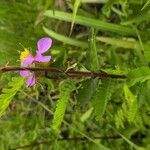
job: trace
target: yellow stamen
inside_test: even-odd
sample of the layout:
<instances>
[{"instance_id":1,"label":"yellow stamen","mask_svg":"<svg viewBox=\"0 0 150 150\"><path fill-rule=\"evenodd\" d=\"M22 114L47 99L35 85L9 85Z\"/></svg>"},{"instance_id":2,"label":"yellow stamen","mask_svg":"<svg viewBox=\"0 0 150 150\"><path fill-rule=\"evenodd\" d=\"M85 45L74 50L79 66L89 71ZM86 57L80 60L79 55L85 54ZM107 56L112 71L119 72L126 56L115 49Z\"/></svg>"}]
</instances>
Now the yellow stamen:
<instances>
[{"instance_id":1,"label":"yellow stamen","mask_svg":"<svg viewBox=\"0 0 150 150\"><path fill-rule=\"evenodd\" d=\"M27 56L28 58L28 55L30 55L30 53L28 49L26 47L22 53L21 51L20 60L24 60Z\"/></svg>"},{"instance_id":2,"label":"yellow stamen","mask_svg":"<svg viewBox=\"0 0 150 150\"><path fill-rule=\"evenodd\" d=\"M30 55L30 53L28 49L26 47L22 53L21 51L20 58L21 62Z\"/></svg>"}]
</instances>

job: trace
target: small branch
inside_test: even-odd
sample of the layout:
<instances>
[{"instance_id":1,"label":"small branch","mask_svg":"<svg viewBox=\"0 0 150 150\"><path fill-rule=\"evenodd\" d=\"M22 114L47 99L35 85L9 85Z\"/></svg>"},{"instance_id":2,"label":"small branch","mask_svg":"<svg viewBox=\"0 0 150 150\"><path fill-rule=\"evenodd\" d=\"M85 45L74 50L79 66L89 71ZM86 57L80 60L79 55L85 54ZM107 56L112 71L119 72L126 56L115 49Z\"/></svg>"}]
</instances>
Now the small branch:
<instances>
[{"instance_id":1,"label":"small branch","mask_svg":"<svg viewBox=\"0 0 150 150\"><path fill-rule=\"evenodd\" d=\"M50 144L56 141L54 140L48 140L44 141L38 141L40 142L36 141L27 145L20 146L15 148L10 149L10 150L14 150L27 148L41 145L42 144ZM58 141L84 141L89 140L87 138L77 137L74 137L70 138L62 138L56 140ZM94 137L94 139L105 139L105 140L109 139L113 139L113 140L121 138L122 137L117 135L115 136L108 136Z\"/></svg>"},{"instance_id":2,"label":"small branch","mask_svg":"<svg viewBox=\"0 0 150 150\"><path fill-rule=\"evenodd\" d=\"M108 74L104 72L98 73L92 72L76 71L69 70L67 71L57 68L53 67L46 67L48 68L40 67L22 67L12 66L9 66L5 67L0 67L0 72L18 71L26 70L35 71L33 72L40 71L47 73L49 72L58 73L62 73L67 77L77 78L86 77L97 78L101 79L112 78L121 79L125 79L127 78L126 75L120 75L112 74Z\"/></svg>"}]
</instances>

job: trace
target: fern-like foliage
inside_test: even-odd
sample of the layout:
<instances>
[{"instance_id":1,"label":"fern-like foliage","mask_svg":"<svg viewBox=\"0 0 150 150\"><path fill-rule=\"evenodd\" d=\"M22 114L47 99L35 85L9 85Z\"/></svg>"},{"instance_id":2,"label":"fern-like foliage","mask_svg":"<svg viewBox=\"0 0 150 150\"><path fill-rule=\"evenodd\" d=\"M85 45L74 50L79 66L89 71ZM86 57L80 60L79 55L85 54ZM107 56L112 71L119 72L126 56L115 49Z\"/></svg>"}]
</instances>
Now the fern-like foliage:
<instances>
[{"instance_id":1,"label":"fern-like foliage","mask_svg":"<svg viewBox=\"0 0 150 150\"><path fill-rule=\"evenodd\" d=\"M130 90L126 84L124 87L124 92L126 103L128 107L128 111L127 109L128 112L127 119L129 122L133 122L135 118L137 110L137 96L134 95Z\"/></svg>"},{"instance_id":2,"label":"fern-like foliage","mask_svg":"<svg viewBox=\"0 0 150 150\"><path fill-rule=\"evenodd\" d=\"M64 81L60 86L59 92L60 90L60 96L56 106L56 109L54 113L54 117L52 123L52 125L53 129L54 129L59 132L59 129L63 120L66 108L67 108L68 101L70 97L71 92L75 89L75 84L73 80L68 80Z\"/></svg>"},{"instance_id":3,"label":"fern-like foliage","mask_svg":"<svg viewBox=\"0 0 150 150\"><path fill-rule=\"evenodd\" d=\"M150 0L147 0L147 1L144 5L142 9L142 10L149 6L150 4Z\"/></svg>"},{"instance_id":4,"label":"fern-like foliage","mask_svg":"<svg viewBox=\"0 0 150 150\"><path fill-rule=\"evenodd\" d=\"M118 110L116 115L115 116L115 123L117 128L121 127L124 128L124 123L126 120L130 123L134 123L135 121L138 108L137 101L137 96L134 95L130 90L126 84L124 86L124 91L125 101L122 103L122 107Z\"/></svg>"},{"instance_id":5,"label":"fern-like foliage","mask_svg":"<svg viewBox=\"0 0 150 150\"><path fill-rule=\"evenodd\" d=\"M11 101L21 87L24 83L24 79L20 77L15 77L11 79L13 80L9 82L7 87L2 89L2 94L0 96L0 118L4 112L9 105Z\"/></svg>"},{"instance_id":6,"label":"fern-like foliage","mask_svg":"<svg viewBox=\"0 0 150 150\"><path fill-rule=\"evenodd\" d=\"M98 85L98 87L95 94L93 102L94 111L95 113L96 119L101 119L106 109L107 104L108 100L110 100L114 87L114 81L110 79L102 81L102 84Z\"/></svg>"},{"instance_id":7,"label":"fern-like foliage","mask_svg":"<svg viewBox=\"0 0 150 150\"><path fill-rule=\"evenodd\" d=\"M139 67L141 68L138 68L131 70L128 74L129 83L128 81L129 86L132 86L139 82L141 82L139 83L145 82L145 81L150 79L150 68L148 67Z\"/></svg>"},{"instance_id":8,"label":"fern-like foliage","mask_svg":"<svg viewBox=\"0 0 150 150\"><path fill-rule=\"evenodd\" d=\"M115 116L115 124L117 128L122 127L120 128L124 128L124 124L125 118L124 114L125 114L124 110L126 107L125 103L123 103L122 106L117 112Z\"/></svg>"},{"instance_id":9,"label":"fern-like foliage","mask_svg":"<svg viewBox=\"0 0 150 150\"><path fill-rule=\"evenodd\" d=\"M81 86L78 90L77 100L82 104L84 104L90 101L92 97L95 92L98 81L97 79L88 79L86 80L85 80L81 82Z\"/></svg>"}]
</instances>

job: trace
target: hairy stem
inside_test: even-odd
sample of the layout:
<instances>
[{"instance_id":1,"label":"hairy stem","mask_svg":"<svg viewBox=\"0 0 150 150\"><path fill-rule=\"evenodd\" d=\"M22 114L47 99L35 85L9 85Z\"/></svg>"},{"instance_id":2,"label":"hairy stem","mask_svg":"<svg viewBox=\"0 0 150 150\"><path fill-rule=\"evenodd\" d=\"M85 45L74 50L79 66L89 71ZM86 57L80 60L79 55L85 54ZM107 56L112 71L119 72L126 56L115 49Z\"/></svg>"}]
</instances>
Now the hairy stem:
<instances>
[{"instance_id":1,"label":"hairy stem","mask_svg":"<svg viewBox=\"0 0 150 150\"><path fill-rule=\"evenodd\" d=\"M66 77L78 78L85 77L97 78L101 79L112 78L121 79L125 79L127 78L126 75L122 75L110 74L103 72L98 73L94 72L90 72L78 71L74 71L70 70L66 71L65 70L53 67L26 67L11 66L8 66L4 67L0 67L0 72L18 71L26 70L35 71L33 72L40 71L47 73L51 72L56 73L63 73L65 76Z\"/></svg>"}]
</instances>

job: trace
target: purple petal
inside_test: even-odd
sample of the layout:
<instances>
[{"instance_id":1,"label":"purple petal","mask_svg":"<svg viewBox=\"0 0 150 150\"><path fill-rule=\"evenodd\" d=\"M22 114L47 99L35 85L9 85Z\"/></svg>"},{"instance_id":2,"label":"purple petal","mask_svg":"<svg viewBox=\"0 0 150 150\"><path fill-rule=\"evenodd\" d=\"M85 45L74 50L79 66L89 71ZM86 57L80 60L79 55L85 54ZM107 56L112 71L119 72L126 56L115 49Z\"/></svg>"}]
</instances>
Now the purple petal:
<instances>
[{"instance_id":1,"label":"purple petal","mask_svg":"<svg viewBox=\"0 0 150 150\"><path fill-rule=\"evenodd\" d=\"M42 38L37 42L38 52L42 54L43 53L45 52L51 47L52 43L52 39L51 38L45 37L46 38Z\"/></svg>"},{"instance_id":2,"label":"purple petal","mask_svg":"<svg viewBox=\"0 0 150 150\"><path fill-rule=\"evenodd\" d=\"M51 60L51 56L44 56L38 53L37 54L35 57L35 61L40 62L49 62Z\"/></svg>"},{"instance_id":3,"label":"purple petal","mask_svg":"<svg viewBox=\"0 0 150 150\"><path fill-rule=\"evenodd\" d=\"M21 66L23 67L27 67L27 66L32 64L34 60L34 58L33 57L29 57L25 59L24 60ZM26 77L30 75L30 71L26 70L24 71L20 71L20 75L23 77Z\"/></svg>"},{"instance_id":4,"label":"purple petal","mask_svg":"<svg viewBox=\"0 0 150 150\"><path fill-rule=\"evenodd\" d=\"M30 72L31 71L20 71L20 75L23 77L25 77L29 76Z\"/></svg>"},{"instance_id":5,"label":"purple petal","mask_svg":"<svg viewBox=\"0 0 150 150\"><path fill-rule=\"evenodd\" d=\"M21 66L23 67L27 67L27 66L32 64L34 60L34 57L30 57L32 56L28 57L27 58L23 60L23 62Z\"/></svg>"},{"instance_id":6,"label":"purple petal","mask_svg":"<svg viewBox=\"0 0 150 150\"><path fill-rule=\"evenodd\" d=\"M35 74L33 72L31 75L30 73L30 77L26 80L26 85L29 86L33 86L35 83Z\"/></svg>"}]
</instances>

